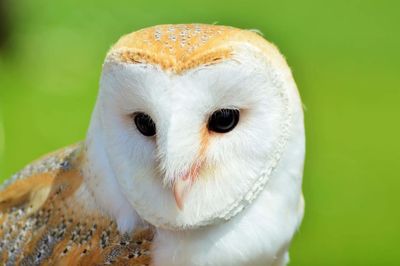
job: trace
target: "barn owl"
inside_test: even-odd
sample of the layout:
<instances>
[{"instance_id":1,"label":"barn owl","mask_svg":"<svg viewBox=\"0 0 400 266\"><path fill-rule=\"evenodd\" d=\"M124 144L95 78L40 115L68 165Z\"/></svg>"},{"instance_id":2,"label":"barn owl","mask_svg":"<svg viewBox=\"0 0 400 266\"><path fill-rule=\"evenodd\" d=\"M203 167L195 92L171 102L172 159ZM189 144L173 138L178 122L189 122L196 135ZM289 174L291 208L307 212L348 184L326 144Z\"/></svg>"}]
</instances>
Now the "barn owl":
<instances>
[{"instance_id":1,"label":"barn owl","mask_svg":"<svg viewBox=\"0 0 400 266\"><path fill-rule=\"evenodd\" d=\"M187 24L154 26L128 34L119 39L106 56L101 76L98 96L85 141L46 156L26 167L4 184L0 196L1 223L0 234L0 257L3 264L40 265L90 265L94 264L149 265L287 265L289 244L302 219L304 206L301 187L305 147L302 105L291 71L277 48L253 31L218 25Z\"/></svg>"}]
</instances>

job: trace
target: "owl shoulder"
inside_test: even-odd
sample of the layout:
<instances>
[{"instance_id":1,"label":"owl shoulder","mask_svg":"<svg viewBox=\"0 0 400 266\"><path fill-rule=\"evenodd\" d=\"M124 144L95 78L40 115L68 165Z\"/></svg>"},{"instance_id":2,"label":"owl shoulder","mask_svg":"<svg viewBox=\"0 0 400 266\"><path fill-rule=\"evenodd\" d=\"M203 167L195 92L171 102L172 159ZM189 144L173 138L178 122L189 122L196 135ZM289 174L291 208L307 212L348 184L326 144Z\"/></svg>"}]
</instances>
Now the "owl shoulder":
<instances>
[{"instance_id":1,"label":"owl shoulder","mask_svg":"<svg viewBox=\"0 0 400 266\"><path fill-rule=\"evenodd\" d=\"M40 264L53 265L86 265L101 264L150 265L150 249L153 237L153 229L148 227L139 229L131 234L120 234L115 223L100 211L87 211L80 195L83 187L83 178L80 168L84 155L84 144L78 143L48 155L32 163L16 174L1 187L0 194L0 264L11 264L36 265Z\"/></svg>"},{"instance_id":2,"label":"owl shoulder","mask_svg":"<svg viewBox=\"0 0 400 266\"><path fill-rule=\"evenodd\" d=\"M79 143L59 150L50 154L44 156L28 165L4 182L0 188L0 211L3 213L7 212L15 208L28 209L32 212L36 211L46 200L55 181L57 177L72 170L72 164L75 158L79 156L83 143ZM79 183L81 179L78 174L67 180L63 180L73 183Z\"/></svg>"}]
</instances>

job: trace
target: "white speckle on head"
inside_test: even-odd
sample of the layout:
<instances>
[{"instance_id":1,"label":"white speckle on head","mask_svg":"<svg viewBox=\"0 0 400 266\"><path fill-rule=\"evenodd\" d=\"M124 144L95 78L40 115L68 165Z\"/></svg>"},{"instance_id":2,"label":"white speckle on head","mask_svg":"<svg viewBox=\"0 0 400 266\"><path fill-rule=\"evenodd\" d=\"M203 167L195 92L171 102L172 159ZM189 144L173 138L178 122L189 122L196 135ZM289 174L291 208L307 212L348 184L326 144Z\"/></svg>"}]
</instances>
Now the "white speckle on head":
<instances>
[{"instance_id":1,"label":"white speckle on head","mask_svg":"<svg viewBox=\"0 0 400 266\"><path fill-rule=\"evenodd\" d=\"M156 29L154 37L156 41L160 41L162 36L162 33L160 29Z\"/></svg>"},{"instance_id":2,"label":"white speckle on head","mask_svg":"<svg viewBox=\"0 0 400 266\"><path fill-rule=\"evenodd\" d=\"M174 34L170 34L169 37L170 40L174 42L176 41L176 36Z\"/></svg>"}]
</instances>

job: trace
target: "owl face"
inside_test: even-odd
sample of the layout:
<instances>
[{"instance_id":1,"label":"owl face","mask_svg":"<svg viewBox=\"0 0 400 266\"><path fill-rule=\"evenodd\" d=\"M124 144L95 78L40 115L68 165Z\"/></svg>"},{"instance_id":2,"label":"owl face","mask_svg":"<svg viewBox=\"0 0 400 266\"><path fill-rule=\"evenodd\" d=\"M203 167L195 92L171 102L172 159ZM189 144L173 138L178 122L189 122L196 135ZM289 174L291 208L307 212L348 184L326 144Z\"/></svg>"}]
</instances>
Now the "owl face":
<instances>
[{"instance_id":1,"label":"owl face","mask_svg":"<svg viewBox=\"0 0 400 266\"><path fill-rule=\"evenodd\" d=\"M125 197L142 218L155 225L175 229L190 228L222 221L241 211L265 186L283 152L290 122L290 107L286 87L294 85L287 82L286 71L276 59L277 53L270 45L271 54L267 54L260 37L246 31L244 36L255 38L257 42L250 41L246 38L234 36L233 41L227 40L227 35L202 53L208 59L199 63L188 63L189 67L176 65L185 60L191 62L191 56L176 58L175 65L157 63L146 55L144 60L139 60L129 47L118 47L110 52L104 65L96 111L101 127L107 157L115 177ZM226 49L227 53L220 55L221 49Z\"/></svg>"}]
</instances>

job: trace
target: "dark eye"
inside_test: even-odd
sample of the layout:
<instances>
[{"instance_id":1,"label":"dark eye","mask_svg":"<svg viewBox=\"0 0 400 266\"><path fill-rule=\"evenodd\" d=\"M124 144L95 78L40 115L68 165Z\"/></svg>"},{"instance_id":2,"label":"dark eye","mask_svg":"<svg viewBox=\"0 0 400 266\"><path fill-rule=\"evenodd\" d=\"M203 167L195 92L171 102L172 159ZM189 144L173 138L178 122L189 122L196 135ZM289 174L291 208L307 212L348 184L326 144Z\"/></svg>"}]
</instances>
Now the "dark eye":
<instances>
[{"instance_id":1,"label":"dark eye","mask_svg":"<svg viewBox=\"0 0 400 266\"><path fill-rule=\"evenodd\" d=\"M135 113L134 116L134 121L137 128L144 136L149 136L147 137L154 136L156 133L156 126L155 124L149 115L139 112L141 113Z\"/></svg>"},{"instance_id":2,"label":"dark eye","mask_svg":"<svg viewBox=\"0 0 400 266\"><path fill-rule=\"evenodd\" d=\"M233 109L221 109L219 110L214 112L210 117L208 123L208 129L215 132L220 133L225 133L231 131L237 124L239 120L239 110Z\"/></svg>"}]
</instances>

